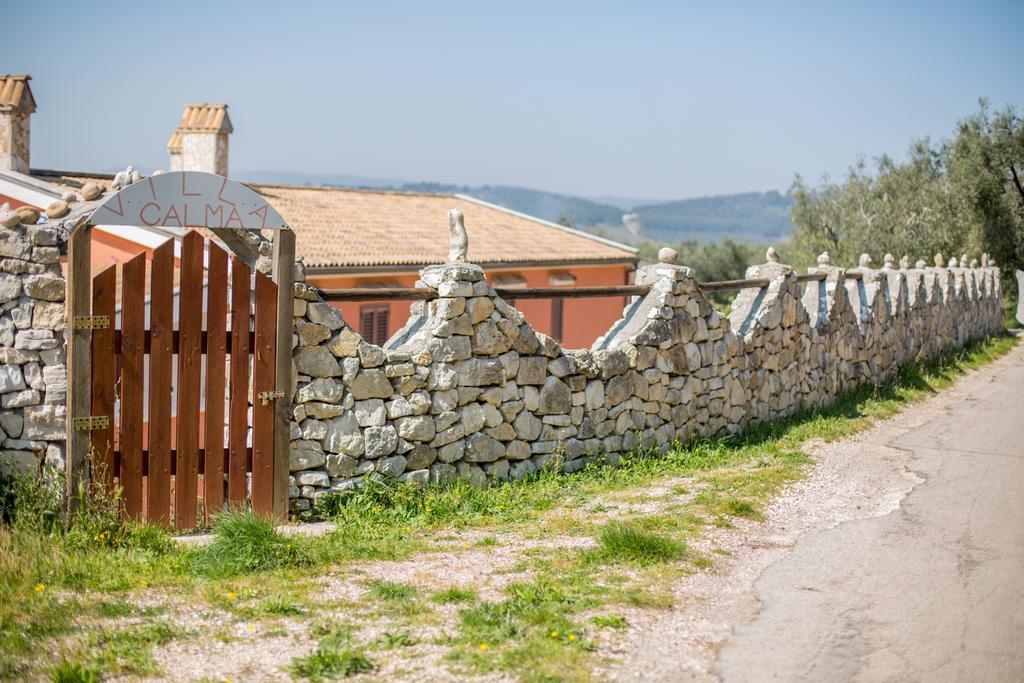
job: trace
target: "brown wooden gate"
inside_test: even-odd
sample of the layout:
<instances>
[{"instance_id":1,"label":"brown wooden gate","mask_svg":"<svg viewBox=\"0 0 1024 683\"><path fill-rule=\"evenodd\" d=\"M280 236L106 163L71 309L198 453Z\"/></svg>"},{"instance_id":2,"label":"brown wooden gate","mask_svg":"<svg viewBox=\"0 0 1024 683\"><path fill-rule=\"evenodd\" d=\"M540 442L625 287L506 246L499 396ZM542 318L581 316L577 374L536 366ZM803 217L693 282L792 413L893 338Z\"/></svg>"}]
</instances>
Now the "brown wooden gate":
<instances>
[{"instance_id":1,"label":"brown wooden gate","mask_svg":"<svg viewBox=\"0 0 1024 683\"><path fill-rule=\"evenodd\" d=\"M192 230L182 239L180 258L176 265L173 238L155 249L149 264L144 252L120 266L112 266L93 276L91 297L93 325L91 351L91 419L108 417L107 427L93 425L89 436L94 460L110 485L121 486L124 510L131 516L185 530L227 508L244 506L250 500L253 511L266 518L274 514L276 473L280 489L282 472L275 472L275 420L278 299L277 284ZM178 296L175 313L176 272ZM103 328L104 315L111 323Z\"/></svg>"}]
</instances>

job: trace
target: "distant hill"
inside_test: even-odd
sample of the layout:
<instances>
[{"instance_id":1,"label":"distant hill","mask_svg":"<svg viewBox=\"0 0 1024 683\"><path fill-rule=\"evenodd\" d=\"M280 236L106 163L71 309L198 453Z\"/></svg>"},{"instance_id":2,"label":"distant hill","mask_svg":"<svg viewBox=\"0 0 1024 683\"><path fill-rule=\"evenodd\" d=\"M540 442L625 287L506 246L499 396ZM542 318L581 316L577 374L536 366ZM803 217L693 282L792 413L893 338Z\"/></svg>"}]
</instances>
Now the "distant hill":
<instances>
[{"instance_id":1,"label":"distant hill","mask_svg":"<svg viewBox=\"0 0 1024 683\"><path fill-rule=\"evenodd\" d=\"M404 191L464 194L553 222L563 219L582 227L602 225L621 225L622 210L617 207L599 203L588 199L526 188L499 185L465 186L423 182L425 183L405 183L396 188Z\"/></svg>"},{"instance_id":2,"label":"distant hill","mask_svg":"<svg viewBox=\"0 0 1024 683\"><path fill-rule=\"evenodd\" d=\"M267 171L239 171L232 174L240 179L257 182L336 186L434 193L463 194L553 222L564 222L602 236L630 243L637 243L644 240L677 244L683 240L716 241L725 236L758 244L785 240L793 230L788 219L793 200L787 195L772 191L713 196L671 201L623 198L610 196L593 199L514 186L490 185L473 186L425 182L412 183L394 179L365 177L342 174L313 174Z\"/></svg>"},{"instance_id":3,"label":"distant hill","mask_svg":"<svg viewBox=\"0 0 1024 683\"><path fill-rule=\"evenodd\" d=\"M231 176L243 182L248 182L272 184L289 184L319 186L332 186L370 188L382 188L395 186L405 182L399 179L383 178L375 178L346 174L313 174L288 171L243 170L231 172Z\"/></svg>"},{"instance_id":4,"label":"distant hill","mask_svg":"<svg viewBox=\"0 0 1024 683\"><path fill-rule=\"evenodd\" d=\"M793 232L789 217L793 202L791 197L774 191L693 198L638 207L633 212L641 234L657 241L677 242L690 238L706 241L728 236L753 242L764 243L786 239Z\"/></svg>"}]
</instances>

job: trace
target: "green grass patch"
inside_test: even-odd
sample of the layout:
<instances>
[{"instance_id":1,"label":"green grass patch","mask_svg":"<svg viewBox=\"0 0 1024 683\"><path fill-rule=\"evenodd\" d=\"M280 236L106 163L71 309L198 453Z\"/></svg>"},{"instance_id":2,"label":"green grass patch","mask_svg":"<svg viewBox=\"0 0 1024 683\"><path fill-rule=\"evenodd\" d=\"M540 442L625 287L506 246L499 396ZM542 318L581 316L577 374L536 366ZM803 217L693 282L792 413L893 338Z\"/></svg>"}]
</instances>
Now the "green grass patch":
<instances>
[{"instance_id":1,"label":"green grass patch","mask_svg":"<svg viewBox=\"0 0 1024 683\"><path fill-rule=\"evenodd\" d=\"M505 589L506 599L496 602L486 601L460 612L460 629L453 656L484 672L500 670L514 671L526 681L572 680L581 678L585 671L584 658L589 646L581 636L582 631L574 622L572 616L578 609L590 603L570 586L563 586L551 577L540 577L531 583L512 583Z\"/></svg>"},{"instance_id":2,"label":"green grass patch","mask_svg":"<svg viewBox=\"0 0 1024 683\"><path fill-rule=\"evenodd\" d=\"M293 658L290 669L294 677L315 681L339 679L374 670L376 666L359 648L354 645L352 640L355 630L353 626L332 620L316 622L310 631L317 640L319 646L308 656Z\"/></svg>"},{"instance_id":3,"label":"green grass patch","mask_svg":"<svg viewBox=\"0 0 1024 683\"><path fill-rule=\"evenodd\" d=\"M383 600L396 601L412 599L417 595L417 589L413 585L381 580L370 580L367 584L373 596Z\"/></svg>"},{"instance_id":4,"label":"green grass patch","mask_svg":"<svg viewBox=\"0 0 1024 683\"><path fill-rule=\"evenodd\" d=\"M213 579L263 572L286 567L307 566L313 562L307 549L308 539L288 538L277 532L272 523L244 512L226 512L214 518L214 541L198 549L192 557L192 570L200 576Z\"/></svg>"},{"instance_id":5,"label":"green grass patch","mask_svg":"<svg viewBox=\"0 0 1024 683\"><path fill-rule=\"evenodd\" d=\"M590 622L599 628L609 628L619 630L623 630L629 627L628 621L620 615L608 613L591 617Z\"/></svg>"},{"instance_id":6,"label":"green grass patch","mask_svg":"<svg viewBox=\"0 0 1024 683\"><path fill-rule=\"evenodd\" d=\"M51 680L55 683L100 683L101 679L98 673L93 669L83 664L70 662L63 658L60 663L51 670Z\"/></svg>"},{"instance_id":7,"label":"green grass patch","mask_svg":"<svg viewBox=\"0 0 1024 683\"><path fill-rule=\"evenodd\" d=\"M475 602L478 598L478 592L473 588L465 588L456 586L452 586L443 590L435 592L431 597L432 601L443 604L451 604Z\"/></svg>"},{"instance_id":8,"label":"green grass patch","mask_svg":"<svg viewBox=\"0 0 1024 683\"><path fill-rule=\"evenodd\" d=\"M686 553L685 544L669 536L646 530L633 523L614 521L604 525L598 537L598 548L588 554L593 561L605 563L628 562L644 565L683 559Z\"/></svg>"},{"instance_id":9,"label":"green grass patch","mask_svg":"<svg viewBox=\"0 0 1024 683\"><path fill-rule=\"evenodd\" d=\"M397 632L384 632L377 641L378 646L384 649L398 649L415 645L418 641L407 632L403 631Z\"/></svg>"},{"instance_id":10,"label":"green grass patch","mask_svg":"<svg viewBox=\"0 0 1024 683\"><path fill-rule=\"evenodd\" d=\"M372 671L375 667L371 660L360 650L347 648L338 650L334 649L326 649L321 646L309 655L293 659L291 669L294 676L312 681L320 681L326 679L335 679L348 677L361 673Z\"/></svg>"},{"instance_id":11,"label":"green grass patch","mask_svg":"<svg viewBox=\"0 0 1024 683\"><path fill-rule=\"evenodd\" d=\"M109 675L130 675L141 676L158 675L163 673L152 658L151 652L154 647L164 645L175 639L186 635L183 631L166 621L160 620L153 622L114 629L102 628L95 629L89 632L85 641L71 659L84 661L90 669Z\"/></svg>"}]
</instances>

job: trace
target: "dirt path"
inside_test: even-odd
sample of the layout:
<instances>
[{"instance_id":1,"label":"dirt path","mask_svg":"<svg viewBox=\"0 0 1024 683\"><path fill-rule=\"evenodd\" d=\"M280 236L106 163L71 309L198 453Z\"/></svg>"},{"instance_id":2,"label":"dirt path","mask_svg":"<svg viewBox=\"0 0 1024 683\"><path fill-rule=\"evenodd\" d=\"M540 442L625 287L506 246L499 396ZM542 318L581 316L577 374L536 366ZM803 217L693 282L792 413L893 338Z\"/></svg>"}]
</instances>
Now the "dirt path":
<instances>
[{"instance_id":1,"label":"dirt path","mask_svg":"<svg viewBox=\"0 0 1024 683\"><path fill-rule=\"evenodd\" d=\"M853 438L809 446L817 462L808 479L793 486L770 506L764 523L750 524L715 543L729 543L736 552L733 561L719 564L717 574L697 573L676 585L677 608L642 624L616 647L620 662L597 677L619 680L1024 680L1024 474L1024 348L1018 347L1007 356L960 380L954 387Z\"/></svg>"}]
</instances>

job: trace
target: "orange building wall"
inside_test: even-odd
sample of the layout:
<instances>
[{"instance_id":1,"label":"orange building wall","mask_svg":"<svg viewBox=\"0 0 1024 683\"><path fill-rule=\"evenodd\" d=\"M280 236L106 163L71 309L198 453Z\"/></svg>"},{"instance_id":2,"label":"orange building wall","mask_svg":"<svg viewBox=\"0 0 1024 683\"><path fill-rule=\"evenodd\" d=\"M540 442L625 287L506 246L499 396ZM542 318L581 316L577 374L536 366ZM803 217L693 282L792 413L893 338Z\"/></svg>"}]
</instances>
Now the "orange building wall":
<instances>
[{"instance_id":1,"label":"orange building wall","mask_svg":"<svg viewBox=\"0 0 1024 683\"><path fill-rule=\"evenodd\" d=\"M91 262L93 274L97 274L104 269L112 265L126 262L142 252L147 253L147 260L152 260L152 250L135 242L104 232L99 229L93 229L91 236Z\"/></svg>"},{"instance_id":2,"label":"orange building wall","mask_svg":"<svg viewBox=\"0 0 1024 683\"><path fill-rule=\"evenodd\" d=\"M616 297L563 300L563 345L567 348L588 348L618 320L625 304L625 297ZM571 272L576 278L575 286L623 285L629 283L631 267L624 265L572 266L571 267L504 270L488 270L488 278L491 282L495 276L514 273L526 277L528 288L552 286L548 279L552 272ZM412 287L418 276L414 273L359 275L317 275L308 271L308 281L323 289L368 287L385 282L390 286ZM348 302L334 304L340 309L345 320L358 332L360 324L360 306L389 304L389 335L393 334L407 322L411 301L389 302ZM552 300L515 300L515 307L522 312L536 330L549 334L552 330Z\"/></svg>"},{"instance_id":3,"label":"orange building wall","mask_svg":"<svg viewBox=\"0 0 1024 683\"><path fill-rule=\"evenodd\" d=\"M9 204L12 209L16 209L22 206L30 206L29 204L3 194L0 194L0 204L6 203Z\"/></svg>"}]
</instances>

